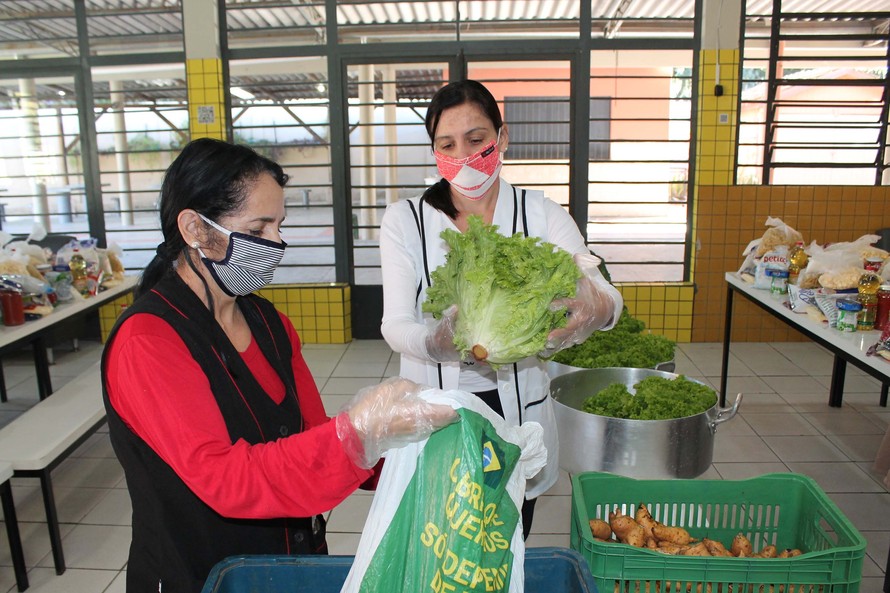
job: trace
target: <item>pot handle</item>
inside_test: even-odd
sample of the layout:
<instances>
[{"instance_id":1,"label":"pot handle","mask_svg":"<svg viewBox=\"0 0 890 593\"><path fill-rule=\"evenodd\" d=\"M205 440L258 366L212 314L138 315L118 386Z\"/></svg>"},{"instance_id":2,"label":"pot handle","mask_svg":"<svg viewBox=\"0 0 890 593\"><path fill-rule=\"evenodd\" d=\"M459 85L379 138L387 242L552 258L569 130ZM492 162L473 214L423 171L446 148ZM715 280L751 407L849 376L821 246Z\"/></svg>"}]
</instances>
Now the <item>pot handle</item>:
<instances>
[{"instance_id":1,"label":"pot handle","mask_svg":"<svg viewBox=\"0 0 890 593\"><path fill-rule=\"evenodd\" d=\"M730 407L719 409L714 419L709 424L712 434L716 432L717 425L732 419L737 413L742 401L743 397L741 393L738 393L735 401Z\"/></svg>"}]
</instances>

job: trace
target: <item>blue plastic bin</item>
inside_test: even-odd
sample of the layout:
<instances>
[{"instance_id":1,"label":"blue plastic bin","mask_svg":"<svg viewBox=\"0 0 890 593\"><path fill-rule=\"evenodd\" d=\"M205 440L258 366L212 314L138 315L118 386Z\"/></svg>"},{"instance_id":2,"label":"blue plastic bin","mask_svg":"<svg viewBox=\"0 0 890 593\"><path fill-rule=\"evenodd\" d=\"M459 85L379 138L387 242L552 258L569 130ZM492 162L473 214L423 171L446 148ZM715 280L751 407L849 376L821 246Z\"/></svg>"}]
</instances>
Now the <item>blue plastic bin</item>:
<instances>
[{"instance_id":1,"label":"blue plastic bin","mask_svg":"<svg viewBox=\"0 0 890 593\"><path fill-rule=\"evenodd\" d=\"M213 568L201 593L339 593L353 561L353 556L239 556L225 559ZM525 593L596 593L596 586L586 563L577 551L566 548L527 548L525 560Z\"/></svg>"}]
</instances>

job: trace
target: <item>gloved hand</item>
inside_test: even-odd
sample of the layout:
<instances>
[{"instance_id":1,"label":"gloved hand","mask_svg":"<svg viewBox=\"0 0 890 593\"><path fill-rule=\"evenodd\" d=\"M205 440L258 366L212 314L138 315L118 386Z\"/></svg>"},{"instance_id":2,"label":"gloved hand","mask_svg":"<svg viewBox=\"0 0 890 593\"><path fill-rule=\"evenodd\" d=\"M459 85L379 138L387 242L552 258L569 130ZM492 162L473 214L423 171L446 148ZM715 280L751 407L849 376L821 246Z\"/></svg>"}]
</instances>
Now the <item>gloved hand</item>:
<instances>
[{"instance_id":1,"label":"gloved hand","mask_svg":"<svg viewBox=\"0 0 890 593\"><path fill-rule=\"evenodd\" d=\"M427 337L425 342L427 354L432 361L437 362L452 362L462 360L454 344L454 336L455 328L458 312L457 306L453 305L444 311L442 316L431 330Z\"/></svg>"},{"instance_id":2,"label":"gloved hand","mask_svg":"<svg viewBox=\"0 0 890 593\"><path fill-rule=\"evenodd\" d=\"M386 450L423 440L436 430L458 420L458 415L450 406L431 404L418 397L421 388L418 384L400 377L394 377L374 386L362 388L335 418L337 435L350 459L360 467L368 469L374 466Z\"/></svg>"},{"instance_id":3,"label":"gloved hand","mask_svg":"<svg viewBox=\"0 0 890 593\"><path fill-rule=\"evenodd\" d=\"M555 299L551 304L551 310L566 309L567 323L565 327L554 329L549 333L545 349L538 353L538 357L544 359L551 357L561 350L583 342L595 331L607 325L614 314L612 298L597 287L591 279L597 274L596 259L587 254L575 254L573 258L584 276L577 281L575 298Z\"/></svg>"}]
</instances>

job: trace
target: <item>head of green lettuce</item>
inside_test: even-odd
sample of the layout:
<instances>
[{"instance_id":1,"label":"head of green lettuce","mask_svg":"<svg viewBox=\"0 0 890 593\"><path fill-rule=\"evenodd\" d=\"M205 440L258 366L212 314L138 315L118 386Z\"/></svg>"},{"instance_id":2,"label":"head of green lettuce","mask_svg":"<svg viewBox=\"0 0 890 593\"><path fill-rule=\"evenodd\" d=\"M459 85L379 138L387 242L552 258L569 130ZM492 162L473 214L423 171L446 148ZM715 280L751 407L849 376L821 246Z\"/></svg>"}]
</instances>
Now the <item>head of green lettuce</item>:
<instances>
[{"instance_id":1,"label":"head of green lettuce","mask_svg":"<svg viewBox=\"0 0 890 593\"><path fill-rule=\"evenodd\" d=\"M554 299L575 297L576 283L582 276L571 254L535 237L526 237L518 233L510 237L497 233L497 225L486 225L479 216L470 216L468 220L468 229L463 233L449 229L442 232L441 237L449 247L445 263L431 273L432 285L427 291L427 299L423 304L423 311L431 313L438 320L451 305L456 305L458 310L454 339L456 350L465 358L473 357L494 367L515 362L544 351L550 330L566 325L566 307L551 308Z\"/></svg>"}]
</instances>

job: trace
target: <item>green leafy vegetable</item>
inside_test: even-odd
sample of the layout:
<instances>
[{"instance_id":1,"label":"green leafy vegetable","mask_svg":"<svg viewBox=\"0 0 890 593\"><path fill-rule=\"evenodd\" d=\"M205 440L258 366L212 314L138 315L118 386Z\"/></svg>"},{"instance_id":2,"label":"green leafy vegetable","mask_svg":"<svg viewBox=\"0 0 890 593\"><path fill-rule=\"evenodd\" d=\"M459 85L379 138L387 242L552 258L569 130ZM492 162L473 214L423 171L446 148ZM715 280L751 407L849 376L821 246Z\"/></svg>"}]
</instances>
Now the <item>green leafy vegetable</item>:
<instances>
[{"instance_id":1,"label":"green leafy vegetable","mask_svg":"<svg viewBox=\"0 0 890 593\"><path fill-rule=\"evenodd\" d=\"M583 411L593 414L625 419L658 420L688 417L704 412L716 404L717 399L715 391L699 383L687 379L682 374L673 379L656 376L647 377L634 385L636 395L631 395L626 386L621 383L614 383L592 396L586 399L582 406Z\"/></svg>"},{"instance_id":2,"label":"green leafy vegetable","mask_svg":"<svg viewBox=\"0 0 890 593\"><path fill-rule=\"evenodd\" d=\"M645 326L644 322L631 316L625 307L614 328L605 332L596 332L584 342L559 352L554 356L553 360L562 364L582 368L626 367L637 368L651 368L660 363L674 360L675 343L666 337L657 334L643 333Z\"/></svg>"},{"instance_id":3,"label":"green leafy vegetable","mask_svg":"<svg viewBox=\"0 0 890 593\"><path fill-rule=\"evenodd\" d=\"M576 282L582 275L569 253L537 238L516 234L510 237L499 234L495 225L486 225L480 217L472 216L468 218L468 230L463 233L447 229L440 234L450 248L444 264L432 272L432 285L427 291L427 299L422 308L438 319L450 305L457 304L458 310L454 340L457 350L466 357L471 351L477 360L484 360L494 367L523 359L544 349L548 333L554 328L565 326L565 310L550 311L550 305L555 298L574 297Z\"/></svg>"}]
</instances>

